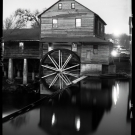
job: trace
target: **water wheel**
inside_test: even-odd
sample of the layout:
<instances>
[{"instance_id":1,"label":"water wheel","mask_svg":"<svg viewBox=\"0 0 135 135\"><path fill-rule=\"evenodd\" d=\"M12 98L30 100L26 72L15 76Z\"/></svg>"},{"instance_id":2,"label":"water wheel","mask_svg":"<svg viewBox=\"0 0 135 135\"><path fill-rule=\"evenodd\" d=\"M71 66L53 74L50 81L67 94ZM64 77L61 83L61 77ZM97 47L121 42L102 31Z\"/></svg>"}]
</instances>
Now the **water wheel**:
<instances>
[{"instance_id":1,"label":"water wheel","mask_svg":"<svg viewBox=\"0 0 135 135\"><path fill-rule=\"evenodd\" d=\"M79 77L80 71L80 59L78 55L71 51L66 49L54 49L46 54L42 59L40 65L40 78L43 85L49 87L51 91L55 91L59 89L62 89L67 86L71 84L73 80L74 80Z\"/></svg>"}]
</instances>

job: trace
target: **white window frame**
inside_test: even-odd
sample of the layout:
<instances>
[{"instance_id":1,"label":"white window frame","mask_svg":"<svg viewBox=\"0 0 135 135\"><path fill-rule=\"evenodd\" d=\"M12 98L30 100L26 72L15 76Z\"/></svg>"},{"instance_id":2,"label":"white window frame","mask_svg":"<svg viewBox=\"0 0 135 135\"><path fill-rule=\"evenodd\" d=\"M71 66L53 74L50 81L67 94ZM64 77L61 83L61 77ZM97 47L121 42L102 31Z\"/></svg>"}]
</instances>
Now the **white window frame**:
<instances>
[{"instance_id":1,"label":"white window frame","mask_svg":"<svg viewBox=\"0 0 135 135\"><path fill-rule=\"evenodd\" d=\"M58 5L58 9L61 10L62 8L62 3L59 3Z\"/></svg>"},{"instance_id":2,"label":"white window frame","mask_svg":"<svg viewBox=\"0 0 135 135\"><path fill-rule=\"evenodd\" d=\"M73 43L72 46L72 50L73 52L77 52L77 44Z\"/></svg>"},{"instance_id":3,"label":"white window frame","mask_svg":"<svg viewBox=\"0 0 135 135\"><path fill-rule=\"evenodd\" d=\"M75 23L76 27L81 27L81 22L83 21L79 18L76 18Z\"/></svg>"},{"instance_id":4,"label":"white window frame","mask_svg":"<svg viewBox=\"0 0 135 135\"><path fill-rule=\"evenodd\" d=\"M53 45L52 44L48 44L48 52L52 50L53 50Z\"/></svg>"},{"instance_id":5,"label":"white window frame","mask_svg":"<svg viewBox=\"0 0 135 135\"><path fill-rule=\"evenodd\" d=\"M57 28L58 27L57 23L58 25L58 20L57 19L53 19L52 22L52 24L53 28Z\"/></svg>"},{"instance_id":6,"label":"white window frame","mask_svg":"<svg viewBox=\"0 0 135 135\"><path fill-rule=\"evenodd\" d=\"M75 3L71 3L71 9L75 9Z\"/></svg>"},{"instance_id":7,"label":"white window frame","mask_svg":"<svg viewBox=\"0 0 135 135\"><path fill-rule=\"evenodd\" d=\"M23 42L19 42L19 48L23 53L24 47L24 43Z\"/></svg>"}]
</instances>

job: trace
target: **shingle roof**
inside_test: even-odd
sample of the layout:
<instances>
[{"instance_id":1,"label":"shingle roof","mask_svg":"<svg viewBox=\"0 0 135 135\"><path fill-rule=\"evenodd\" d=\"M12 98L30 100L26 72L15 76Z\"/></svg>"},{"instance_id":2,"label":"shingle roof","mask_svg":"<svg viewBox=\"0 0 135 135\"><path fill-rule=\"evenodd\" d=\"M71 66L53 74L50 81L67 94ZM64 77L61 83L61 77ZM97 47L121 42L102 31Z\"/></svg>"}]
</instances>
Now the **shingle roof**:
<instances>
[{"instance_id":1,"label":"shingle roof","mask_svg":"<svg viewBox=\"0 0 135 135\"><path fill-rule=\"evenodd\" d=\"M15 29L3 30L3 39L4 41L8 41L23 40L40 40L40 28L36 28L34 29Z\"/></svg>"}]
</instances>

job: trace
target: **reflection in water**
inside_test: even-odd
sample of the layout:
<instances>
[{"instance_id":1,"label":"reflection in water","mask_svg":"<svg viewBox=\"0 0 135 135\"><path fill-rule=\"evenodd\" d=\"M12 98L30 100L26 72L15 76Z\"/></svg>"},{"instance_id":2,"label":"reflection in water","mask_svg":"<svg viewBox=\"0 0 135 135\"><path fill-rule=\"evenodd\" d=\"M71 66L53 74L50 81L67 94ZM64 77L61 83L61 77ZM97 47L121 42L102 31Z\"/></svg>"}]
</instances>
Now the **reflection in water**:
<instances>
[{"instance_id":1,"label":"reflection in water","mask_svg":"<svg viewBox=\"0 0 135 135\"><path fill-rule=\"evenodd\" d=\"M80 126L81 122L80 121L80 117L78 116L75 117L75 122L76 130L79 131L80 130Z\"/></svg>"},{"instance_id":2,"label":"reflection in water","mask_svg":"<svg viewBox=\"0 0 135 135\"><path fill-rule=\"evenodd\" d=\"M115 106L117 102L119 97L119 84L118 83L114 86L113 87L112 96Z\"/></svg>"},{"instance_id":3,"label":"reflection in water","mask_svg":"<svg viewBox=\"0 0 135 135\"><path fill-rule=\"evenodd\" d=\"M52 118L52 127L56 122L55 113L53 113Z\"/></svg>"},{"instance_id":4,"label":"reflection in water","mask_svg":"<svg viewBox=\"0 0 135 135\"><path fill-rule=\"evenodd\" d=\"M131 120L133 117L133 112L132 114L133 110L132 112L133 108L132 99L132 80L130 80L129 83L129 93L128 98L127 111L127 122L131 122Z\"/></svg>"},{"instance_id":5,"label":"reflection in water","mask_svg":"<svg viewBox=\"0 0 135 135\"><path fill-rule=\"evenodd\" d=\"M29 114L22 114L24 115L20 115L12 120L11 121L11 125L16 129L18 129L22 127L22 126L27 124L29 120Z\"/></svg>"},{"instance_id":6,"label":"reflection in water","mask_svg":"<svg viewBox=\"0 0 135 135\"><path fill-rule=\"evenodd\" d=\"M30 111L26 113L26 117L30 113L30 118L21 118L21 116L17 117L13 120L3 124L3 135L92 135L130 135L131 131L131 124L126 121L130 119L130 107L129 103L131 99L131 90L128 94L128 82L123 82L110 79L106 80L107 79L96 79L86 78L76 85L62 92L60 96L58 95L55 97L51 98L52 102L47 99L42 102L37 108ZM12 128L15 127L20 130ZM128 96L129 93L129 98Z\"/></svg>"},{"instance_id":7,"label":"reflection in water","mask_svg":"<svg viewBox=\"0 0 135 135\"><path fill-rule=\"evenodd\" d=\"M81 81L81 89L77 89L76 93L71 91L76 89L75 88L76 87L71 87L69 90L71 94L69 95L65 90L62 94L60 98L56 98L52 107L47 107L47 106L43 104L40 108L40 120L39 127L49 134L50 135L58 135L56 134L66 135L70 134L71 135L77 135L77 134L81 135L85 135L96 131L100 123L105 112L110 110L112 105L112 87L114 84L114 80L108 81L107 79L106 81L98 79L98 81L94 79L86 79L83 81Z\"/></svg>"}]
</instances>

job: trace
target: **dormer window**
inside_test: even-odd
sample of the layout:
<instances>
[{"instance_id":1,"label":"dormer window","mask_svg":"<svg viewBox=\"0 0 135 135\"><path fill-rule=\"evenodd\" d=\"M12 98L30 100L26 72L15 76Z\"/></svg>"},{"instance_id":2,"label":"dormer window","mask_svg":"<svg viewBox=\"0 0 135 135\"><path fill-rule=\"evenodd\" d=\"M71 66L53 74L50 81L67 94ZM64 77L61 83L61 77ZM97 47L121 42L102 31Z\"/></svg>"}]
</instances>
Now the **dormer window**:
<instances>
[{"instance_id":1,"label":"dormer window","mask_svg":"<svg viewBox=\"0 0 135 135\"><path fill-rule=\"evenodd\" d=\"M71 3L71 9L75 9L75 3Z\"/></svg>"},{"instance_id":2,"label":"dormer window","mask_svg":"<svg viewBox=\"0 0 135 135\"><path fill-rule=\"evenodd\" d=\"M61 10L62 8L62 3L59 3L58 5L58 9Z\"/></svg>"}]
</instances>

